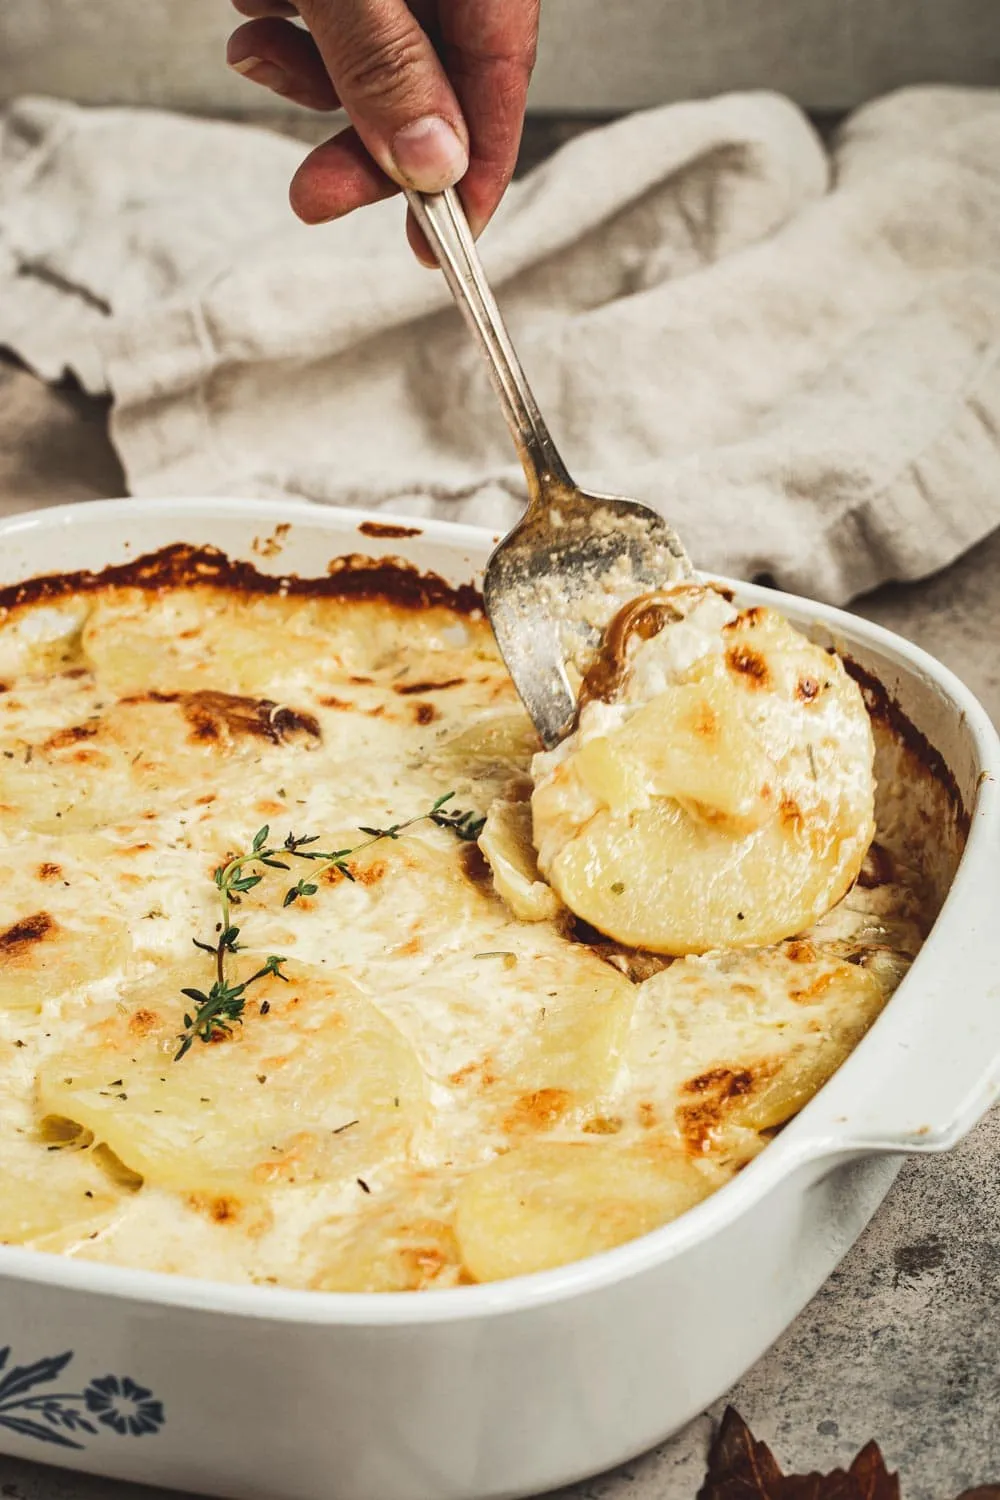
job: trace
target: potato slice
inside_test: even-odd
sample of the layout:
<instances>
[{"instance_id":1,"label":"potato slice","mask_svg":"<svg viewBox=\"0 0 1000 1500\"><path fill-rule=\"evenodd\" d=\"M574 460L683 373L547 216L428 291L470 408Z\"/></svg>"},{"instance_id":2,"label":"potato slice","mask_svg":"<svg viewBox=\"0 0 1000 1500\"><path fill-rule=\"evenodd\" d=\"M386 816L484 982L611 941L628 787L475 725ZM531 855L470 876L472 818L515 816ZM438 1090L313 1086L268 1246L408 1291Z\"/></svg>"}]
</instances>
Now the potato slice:
<instances>
[{"instance_id":1,"label":"potato slice","mask_svg":"<svg viewBox=\"0 0 1000 1500\"><path fill-rule=\"evenodd\" d=\"M8 743L5 748L12 756L0 758L0 819L12 832L22 829L52 835L84 833L112 825L128 814L129 767L126 758L117 747L94 748L82 745L76 753L50 752L23 742Z\"/></svg>"},{"instance_id":2,"label":"potato slice","mask_svg":"<svg viewBox=\"0 0 1000 1500\"><path fill-rule=\"evenodd\" d=\"M454 1226L453 1184L448 1180L417 1172L410 1174L401 1190L367 1200L360 1216L325 1224L302 1248L305 1257L318 1253L321 1265L309 1284L318 1291L399 1292L438 1289L458 1284L462 1274L462 1263Z\"/></svg>"},{"instance_id":3,"label":"potato slice","mask_svg":"<svg viewBox=\"0 0 1000 1500\"><path fill-rule=\"evenodd\" d=\"M245 899L243 910L253 916L260 939L285 952L294 939L294 918L312 907L351 933L350 958L354 975L374 989L393 978L406 985L409 976L384 961L402 950L415 968L430 966L447 953L467 949L490 916L502 910L485 879L475 879L466 871L466 858L475 849L425 822L398 839L385 839L348 860L353 881L332 870L320 877L319 892L302 900L289 912L274 897L274 888L265 885ZM356 827L337 825L323 830L323 845L329 849L348 848L363 838ZM310 882L314 866L299 860L283 884L290 887L300 877Z\"/></svg>"},{"instance_id":4,"label":"potato slice","mask_svg":"<svg viewBox=\"0 0 1000 1500\"><path fill-rule=\"evenodd\" d=\"M272 977L255 984L243 1024L230 1038L207 1045L197 1040L184 1058L174 1060L185 1001L180 988L204 982L204 973L188 964L165 969L125 991L122 1003L93 1018L86 1040L45 1062L38 1079L42 1110L78 1122L150 1184L188 1191L230 1191L247 1196L290 1183L347 1181L375 1164L403 1153L424 1108L424 1080L414 1053L400 1033L345 976L294 964L286 966L287 984Z\"/></svg>"},{"instance_id":5,"label":"potato slice","mask_svg":"<svg viewBox=\"0 0 1000 1500\"><path fill-rule=\"evenodd\" d=\"M526 929L533 939L536 932L541 940L522 947L520 953L484 952L480 962L457 959L437 975L441 996L424 989L427 1013L441 1017L449 1035L459 1038L449 1057L450 1070L440 1080L458 1093L467 1116L458 1115L452 1128L461 1155L479 1154L491 1138L521 1139L559 1128L579 1129L598 1112L615 1085L627 1044L637 990L623 975L581 945L569 945L543 927ZM482 1018L476 1031L468 1024L477 1014ZM477 1118L479 1126L461 1122Z\"/></svg>"},{"instance_id":6,"label":"potato slice","mask_svg":"<svg viewBox=\"0 0 1000 1500\"><path fill-rule=\"evenodd\" d=\"M750 833L770 817L770 787L778 772L755 730L751 703L744 694L737 695L720 675L705 680L682 684L636 711L621 730L586 741L578 752L574 765L587 788L614 812L627 812L659 798L672 798L695 818L734 833Z\"/></svg>"},{"instance_id":7,"label":"potato slice","mask_svg":"<svg viewBox=\"0 0 1000 1500\"><path fill-rule=\"evenodd\" d=\"M578 1101L593 1101L612 1084L620 1066L629 1031L635 1000L636 989L623 975L584 948L561 954L548 980L546 960L540 954L525 977L543 999L532 1022L519 1036L506 1077L525 1093L545 1089L566 1090Z\"/></svg>"},{"instance_id":8,"label":"potato slice","mask_svg":"<svg viewBox=\"0 0 1000 1500\"><path fill-rule=\"evenodd\" d=\"M480 1283L523 1275L562 1265L618 1246L676 1218L707 1196L722 1181L681 1154L637 1147L629 1148L602 1141L592 1143L535 1142L503 1155L467 1176L459 1192L456 1226L462 1259L471 1276Z\"/></svg>"},{"instance_id":9,"label":"potato slice","mask_svg":"<svg viewBox=\"0 0 1000 1500\"><path fill-rule=\"evenodd\" d=\"M26 675L57 674L78 666L82 662L81 637L88 610L88 601L79 597L70 597L14 610L0 628L0 675L5 679Z\"/></svg>"},{"instance_id":10,"label":"potato slice","mask_svg":"<svg viewBox=\"0 0 1000 1500\"><path fill-rule=\"evenodd\" d=\"M839 661L807 641L772 612L758 608L706 639L701 655L678 671L661 669L661 691L633 709L626 698L618 710L599 703L583 707L579 730L558 751L537 760L532 829L541 872L568 907L599 930L629 946L677 956L719 948L767 945L805 930L841 899L856 877L874 833L873 737L863 698ZM642 643L636 653L669 650L670 624L658 636Z\"/></svg>"},{"instance_id":11,"label":"potato slice","mask_svg":"<svg viewBox=\"0 0 1000 1500\"><path fill-rule=\"evenodd\" d=\"M165 692L207 689L254 696L279 696L294 677L322 685L359 674L384 673L393 677L405 666L412 681L445 679L455 675L456 653L452 638L482 634L485 653L491 645L480 622L467 621L446 608L416 610L401 632L398 610L379 601L281 597L188 589L163 590L154 595L144 591L124 589L96 600L83 633L83 650L103 686L121 696L151 690ZM468 667L469 653L466 648L459 657L463 672Z\"/></svg>"},{"instance_id":12,"label":"potato slice","mask_svg":"<svg viewBox=\"0 0 1000 1500\"><path fill-rule=\"evenodd\" d=\"M82 986L112 974L123 966L130 951L128 933L122 921L110 916L100 918L97 925L89 928L68 925L47 910L28 912L0 931L0 1013L14 1011L39 1013L46 1001L68 994Z\"/></svg>"},{"instance_id":13,"label":"potato slice","mask_svg":"<svg viewBox=\"0 0 1000 1500\"><path fill-rule=\"evenodd\" d=\"M152 692L167 693L209 690L260 696L307 662L336 661L333 642L325 641L316 619L316 601L304 601L300 608L270 597L248 599L218 591L205 594L196 589L176 589L154 595L135 589L106 594L95 602L83 632L82 647L103 688L122 697Z\"/></svg>"},{"instance_id":14,"label":"potato slice","mask_svg":"<svg viewBox=\"0 0 1000 1500\"><path fill-rule=\"evenodd\" d=\"M230 612L223 595L205 596L198 590L166 590L155 596L144 590L125 589L103 593L94 601L82 633L83 655L96 673L101 689L119 696L152 692L170 692L211 687L236 689L231 676L217 658L219 631L212 629L220 614Z\"/></svg>"},{"instance_id":15,"label":"potato slice","mask_svg":"<svg viewBox=\"0 0 1000 1500\"><path fill-rule=\"evenodd\" d=\"M501 988L506 1024L496 1029L495 1043L485 1055L451 1075L450 1083L463 1089L484 1120L496 1122L506 1138L519 1139L567 1126L579 1129L613 1087L625 1053L635 1001L636 988L616 970L582 947L566 949L553 944L551 949L523 956L512 969L505 969L496 981Z\"/></svg>"},{"instance_id":16,"label":"potato slice","mask_svg":"<svg viewBox=\"0 0 1000 1500\"><path fill-rule=\"evenodd\" d=\"M675 1132L684 1149L694 1154L727 1157L748 1147L747 1133L771 1130L794 1116L830 1078L878 1016L909 964L904 955L887 951L867 953L863 963L848 961L849 946L800 940L777 947L680 961L644 984L626 1062L639 1115Z\"/></svg>"},{"instance_id":17,"label":"potato slice","mask_svg":"<svg viewBox=\"0 0 1000 1500\"><path fill-rule=\"evenodd\" d=\"M275 696L295 673L305 672L321 682L341 678L351 667L345 659L365 633L352 627L353 610L332 610L325 601L315 599L289 600L272 596L230 595L221 590L178 589L152 593L127 589L100 597L94 605L82 635L83 650L104 689L123 697L152 691L166 693L212 690L251 696Z\"/></svg>"},{"instance_id":18,"label":"potato slice","mask_svg":"<svg viewBox=\"0 0 1000 1500\"><path fill-rule=\"evenodd\" d=\"M771 944L808 927L816 916L840 899L854 879L858 852L856 828L833 831L826 840L823 830L802 830L776 820L740 841L690 818L677 804L666 800L625 819L601 811L553 861L548 877L568 907L585 920L626 945L672 955L706 952L715 948Z\"/></svg>"},{"instance_id":19,"label":"potato slice","mask_svg":"<svg viewBox=\"0 0 1000 1500\"><path fill-rule=\"evenodd\" d=\"M24 1145L11 1161L9 1147L6 1160L0 1164L0 1242L60 1252L70 1250L74 1244L108 1226L129 1198L101 1168L91 1151L65 1147L51 1150L41 1143L33 1148Z\"/></svg>"},{"instance_id":20,"label":"potato slice","mask_svg":"<svg viewBox=\"0 0 1000 1500\"><path fill-rule=\"evenodd\" d=\"M500 800L492 804L479 840L479 846L491 869L495 889L516 917L525 922L551 921L561 912L562 905L555 893L540 877L532 836L531 809L529 803Z\"/></svg>"},{"instance_id":21,"label":"potato slice","mask_svg":"<svg viewBox=\"0 0 1000 1500\"><path fill-rule=\"evenodd\" d=\"M844 1063L880 1013L908 966L899 954L887 961L864 968L848 963L839 964L816 981L821 990L826 990L824 1009L827 1017L824 1028L809 1034L762 1085L732 1116L734 1123L765 1131L785 1123L801 1110Z\"/></svg>"},{"instance_id":22,"label":"potato slice","mask_svg":"<svg viewBox=\"0 0 1000 1500\"><path fill-rule=\"evenodd\" d=\"M431 763L454 776L463 777L474 781L493 780L501 784L528 771L533 756L541 748L538 735L526 713L521 709L507 709L499 712L478 716L476 722L447 740L435 750Z\"/></svg>"},{"instance_id":23,"label":"potato slice","mask_svg":"<svg viewBox=\"0 0 1000 1500\"><path fill-rule=\"evenodd\" d=\"M275 771L284 774L299 752L314 750L321 742L321 729L313 714L268 700L208 690L168 694L141 694L121 701L82 723L68 726L31 745L15 742L10 756L0 757L0 812L11 824L58 835L115 826L191 800L193 787L210 786L219 780L224 762L231 777L233 763L255 764L265 755L275 758Z\"/></svg>"}]
</instances>

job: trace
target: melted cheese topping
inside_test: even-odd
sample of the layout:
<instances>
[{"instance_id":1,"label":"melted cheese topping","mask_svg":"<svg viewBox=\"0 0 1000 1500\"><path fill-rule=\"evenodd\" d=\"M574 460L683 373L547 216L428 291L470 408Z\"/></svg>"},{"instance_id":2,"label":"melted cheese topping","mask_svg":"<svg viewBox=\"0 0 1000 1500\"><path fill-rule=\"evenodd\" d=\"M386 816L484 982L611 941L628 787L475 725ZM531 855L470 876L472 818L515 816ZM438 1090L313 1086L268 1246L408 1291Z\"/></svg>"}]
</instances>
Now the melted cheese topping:
<instances>
[{"instance_id":1,"label":"melted cheese topping","mask_svg":"<svg viewBox=\"0 0 1000 1500\"><path fill-rule=\"evenodd\" d=\"M115 587L6 614L0 636L0 1240L97 1260L225 1280L329 1289L402 1291L510 1276L592 1253L671 1219L728 1179L825 1080L877 1014L922 940L935 905L901 835L827 919L792 943L672 962L604 940L572 920L535 868L525 800L536 742L485 624L442 607L406 610L388 603L243 595L208 586L152 591ZM288 958L284 977L257 981L234 1034L174 1059L191 988L208 989L214 961L192 941L213 941L219 914L213 872L268 823L273 836L316 835L323 850L353 847L361 826L386 826L419 815L450 790L457 809L489 818L480 849L427 820L370 848L288 908L283 894L310 866L268 870L235 911L244 950L232 962L239 978L274 953Z\"/></svg>"},{"instance_id":2,"label":"melted cheese topping","mask_svg":"<svg viewBox=\"0 0 1000 1500\"><path fill-rule=\"evenodd\" d=\"M801 932L839 900L856 878L874 833L874 741L861 692L840 661L806 639L773 611L759 607L740 612L716 590L689 584L632 601L609 626L604 657L594 667L611 701L584 701L577 729L556 750L534 758L533 831L541 871L567 906L602 931L622 941L673 956L772 943Z\"/></svg>"}]
</instances>

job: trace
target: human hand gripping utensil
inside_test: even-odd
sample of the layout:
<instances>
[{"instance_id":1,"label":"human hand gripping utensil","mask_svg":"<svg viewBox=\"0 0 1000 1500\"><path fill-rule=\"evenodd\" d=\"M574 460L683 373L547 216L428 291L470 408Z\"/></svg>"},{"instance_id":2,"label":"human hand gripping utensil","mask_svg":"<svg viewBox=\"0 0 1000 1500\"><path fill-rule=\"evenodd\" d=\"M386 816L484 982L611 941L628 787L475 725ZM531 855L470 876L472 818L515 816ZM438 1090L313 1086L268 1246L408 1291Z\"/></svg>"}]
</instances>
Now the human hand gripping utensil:
<instances>
[{"instance_id":1,"label":"human hand gripping utensil","mask_svg":"<svg viewBox=\"0 0 1000 1500\"><path fill-rule=\"evenodd\" d=\"M483 576L486 611L514 684L546 748L554 747L573 727L578 704L568 669L582 645L593 645L614 612L631 598L693 575L693 567L677 534L653 509L634 500L581 490L570 476L543 421L485 275L461 202L452 188L438 194L406 193L407 200L487 361L493 383L526 474L529 499L523 516L492 553Z\"/></svg>"}]
</instances>

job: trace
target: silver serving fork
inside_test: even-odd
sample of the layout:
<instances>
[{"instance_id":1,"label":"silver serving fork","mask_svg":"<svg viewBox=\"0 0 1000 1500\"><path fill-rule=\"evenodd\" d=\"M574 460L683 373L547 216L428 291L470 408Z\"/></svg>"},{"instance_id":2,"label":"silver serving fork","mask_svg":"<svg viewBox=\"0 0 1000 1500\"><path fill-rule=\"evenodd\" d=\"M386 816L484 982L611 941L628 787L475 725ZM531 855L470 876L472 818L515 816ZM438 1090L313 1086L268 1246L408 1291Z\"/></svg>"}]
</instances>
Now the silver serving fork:
<instances>
[{"instance_id":1,"label":"silver serving fork","mask_svg":"<svg viewBox=\"0 0 1000 1500\"><path fill-rule=\"evenodd\" d=\"M524 515L491 554L483 579L486 611L513 682L546 747L552 748L572 729L577 709L572 667L583 649L591 648L615 611L631 598L693 575L693 567L677 534L653 509L634 500L583 491L571 478L544 423L489 286L458 195L451 189L436 195L406 194L416 219L440 265L461 312L480 345L527 478L529 497Z\"/></svg>"}]
</instances>

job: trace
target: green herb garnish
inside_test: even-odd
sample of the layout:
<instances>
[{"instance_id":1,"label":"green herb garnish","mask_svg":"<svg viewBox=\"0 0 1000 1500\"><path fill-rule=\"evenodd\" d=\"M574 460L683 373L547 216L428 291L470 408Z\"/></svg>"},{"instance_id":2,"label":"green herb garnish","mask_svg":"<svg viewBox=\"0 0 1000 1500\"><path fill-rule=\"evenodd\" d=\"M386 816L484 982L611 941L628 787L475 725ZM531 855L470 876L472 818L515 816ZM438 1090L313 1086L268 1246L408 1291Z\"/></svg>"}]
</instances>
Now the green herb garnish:
<instances>
[{"instance_id":1,"label":"green herb garnish","mask_svg":"<svg viewBox=\"0 0 1000 1500\"><path fill-rule=\"evenodd\" d=\"M194 988L184 988L181 993L195 1004L193 1012L186 1013L175 1061L182 1059L197 1039L207 1044L232 1033L233 1028L243 1022L247 993L251 986L269 975L288 982L281 969L288 959L270 954L260 968L241 983L230 980L227 961L244 947L238 941L241 929L232 920L233 907L240 905L242 897L262 882L265 869L289 870L288 857L317 863L317 868L286 891L282 906L289 907L301 898L318 893L318 880L327 869L335 869L351 882L355 877L346 861L382 841L398 839L405 831L426 820L451 830L462 840L476 839L485 821L470 813L442 812L456 794L449 792L438 799L427 812L385 828L358 827L365 839L354 847L328 852L314 848L321 836L288 834L282 844L270 845L270 825L264 825L254 836L250 847L215 870L214 879L220 899L221 919L217 926L218 937L211 943L193 939L195 947L213 956L216 978L207 992ZM261 1007L262 1015L270 1007L266 1000Z\"/></svg>"},{"instance_id":2,"label":"green herb garnish","mask_svg":"<svg viewBox=\"0 0 1000 1500\"><path fill-rule=\"evenodd\" d=\"M463 812L457 810L445 812L435 809L429 816L436 825L449 830L463 841L476 842L482 833L486 822L486 817L478 815L471 811Z\"/></svg>"},{"instance_id":3,"label":"green herb garnish","mask_svg":"<svg viewBox=\"0 0 1000 1500\"><path fill-rule=\"evenodd\" d=\"M367 836L364 841L350 848L329 852L308 849L303 846L318 842L318 837L295 838L290 834L284 846L286 851L298 858L321 862L310 880L302 879L285 893L283 906L288 907L301 897L315 895L318 890L318 879L329 869L335 869L351 882L355 878L346 860L385 840L397 840L403 832L424 821L431 821L441 826L452 826L439 821L446 816L441 811L454 796L454 792L449 792L437 800L429 811L387 828L376 828L359 825L359 831Z\"/></svg>"}]
</instances>

